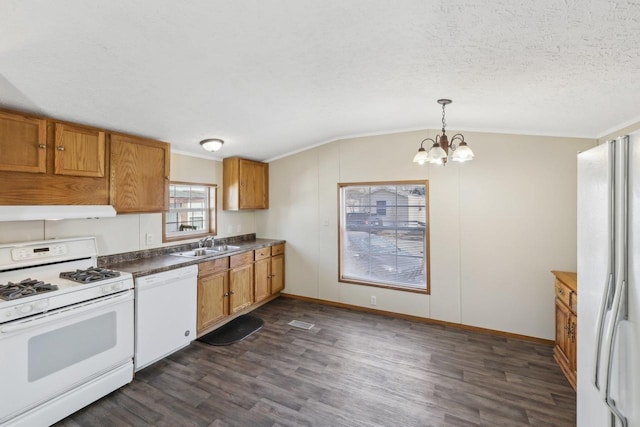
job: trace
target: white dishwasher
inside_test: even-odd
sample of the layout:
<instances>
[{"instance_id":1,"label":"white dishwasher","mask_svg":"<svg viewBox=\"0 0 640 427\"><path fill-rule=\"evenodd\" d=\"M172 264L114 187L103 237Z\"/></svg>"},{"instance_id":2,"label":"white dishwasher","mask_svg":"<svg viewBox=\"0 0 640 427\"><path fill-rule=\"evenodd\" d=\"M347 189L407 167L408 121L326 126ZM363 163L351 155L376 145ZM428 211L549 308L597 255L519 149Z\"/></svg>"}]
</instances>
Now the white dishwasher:
<instances>
[{"instance_id":1,"label":"white dishwasher","mask_svg":"<svg viewBox=\"0 0 640 427\"><path fill-rule=\"evenodd\" d=\"M197 276L198 268L195 264L190 266L141 277L135 279L135 372L190 344L196 337L197 295Z\"/></svg>"}]
</instances>

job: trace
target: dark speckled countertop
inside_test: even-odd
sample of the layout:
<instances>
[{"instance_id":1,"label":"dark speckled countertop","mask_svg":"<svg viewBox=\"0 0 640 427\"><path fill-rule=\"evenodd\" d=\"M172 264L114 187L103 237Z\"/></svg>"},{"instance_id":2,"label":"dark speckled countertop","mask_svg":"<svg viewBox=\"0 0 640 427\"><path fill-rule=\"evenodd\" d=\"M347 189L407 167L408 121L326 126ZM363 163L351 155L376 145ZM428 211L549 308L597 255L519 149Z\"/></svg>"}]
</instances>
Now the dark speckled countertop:
<instances>
[{"instance_id":1,"label":"dark speckled countertop","mask_svg":"<svg viewBox=\"0 0 640 427\"><path fill-rule=\"evenodd\" d=\"M142 250L139 258L126 260L122 260L115 257L107 258L100 263L102 267L120 271L132 273L134 277L138 277L170 270L174 269L236 254L286 242L284 240L272 239L259 239L244 241L234 241L232 244L240 247L240 249L219 254L197 258L192 258L162 253L150 256ZM169 247L166 251L172 251Z\"/></svg>"}]
</instances>

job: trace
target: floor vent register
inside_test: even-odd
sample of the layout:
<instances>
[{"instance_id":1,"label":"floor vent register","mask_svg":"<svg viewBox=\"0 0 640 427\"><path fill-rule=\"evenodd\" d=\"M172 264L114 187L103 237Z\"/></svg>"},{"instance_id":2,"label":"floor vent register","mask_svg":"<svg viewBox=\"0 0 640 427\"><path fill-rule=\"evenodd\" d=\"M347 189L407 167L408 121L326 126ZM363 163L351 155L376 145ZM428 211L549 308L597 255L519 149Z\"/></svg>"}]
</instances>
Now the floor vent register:
<instances>
[{"instance_id":1,"label":"floor vent register","mask_svg":"<svg viewBox=\"0 0 640 427\"><path fill-rule=\"evenodd\" d=\"M288 324L295 327L303 329L309 330L314 327L314 324L309 323L301 321L295 320L293 320L288 323Z\"/></svg>"}]
</instances>

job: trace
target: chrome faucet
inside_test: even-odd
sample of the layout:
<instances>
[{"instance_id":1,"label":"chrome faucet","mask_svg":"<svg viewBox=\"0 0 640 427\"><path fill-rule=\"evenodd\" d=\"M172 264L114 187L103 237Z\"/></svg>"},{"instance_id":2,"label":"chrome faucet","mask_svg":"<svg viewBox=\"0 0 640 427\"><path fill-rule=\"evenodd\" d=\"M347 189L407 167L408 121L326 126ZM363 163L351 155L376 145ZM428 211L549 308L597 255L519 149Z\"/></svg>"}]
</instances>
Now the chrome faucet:
<instances>
[{"instance_id":1,"label":"chrome faucet","mask_svg":"<svg viewBox=\"0 0 640 427\"><path fill-rule=\"evenodd\" d=\"M209 246L207 247L213 248L213 247L215 244L215 237L213 236L208 236L199 240L199 246L200 248ZM206 243L210 242L209 243L209 244Z\"/></svg>"},{"instance_id":2,"label":"chrome faucet","mask_svg":"<svg viewBox=\"0 0 640 427\"><path fill-rule=\"evenodd\" d=\"M207 242L209 242L208 246L212 248L215 244L215 237L213 236L209 236L205 238L205 243L204 241L205 246L207 246Z\"/></svg>"}]
</instances>

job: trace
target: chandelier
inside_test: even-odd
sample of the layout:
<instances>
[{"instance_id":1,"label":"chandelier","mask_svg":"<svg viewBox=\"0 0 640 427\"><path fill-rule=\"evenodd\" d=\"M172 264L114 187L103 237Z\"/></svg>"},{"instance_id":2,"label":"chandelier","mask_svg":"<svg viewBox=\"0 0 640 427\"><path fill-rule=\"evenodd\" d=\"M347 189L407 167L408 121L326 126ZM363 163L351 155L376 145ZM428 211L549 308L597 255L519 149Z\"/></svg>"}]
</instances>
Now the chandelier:
<instances>
[{"instance_id":1,"label":"chandelier","mask_svg":"<svg viewBox=\"0 0 640 427\"><path fill-rule=\"evenodd\" d=\"M454 135L450 142L445 132L446 123L445 120L445 106L453 102L449 99L440 99L436 101L442 105L442 135L437 135L435 139L427 138L421 141L419 150L412 160L420 165L428 162L435 164L440 164L445 165L448 159L449 152L451 152L451 160L458 162L465 162L473 159L474 153L464 140L464 136L459 133ZM425 141L429 141L433 144L427 153L423 145Z\"/></svg>"}]
</instances>

